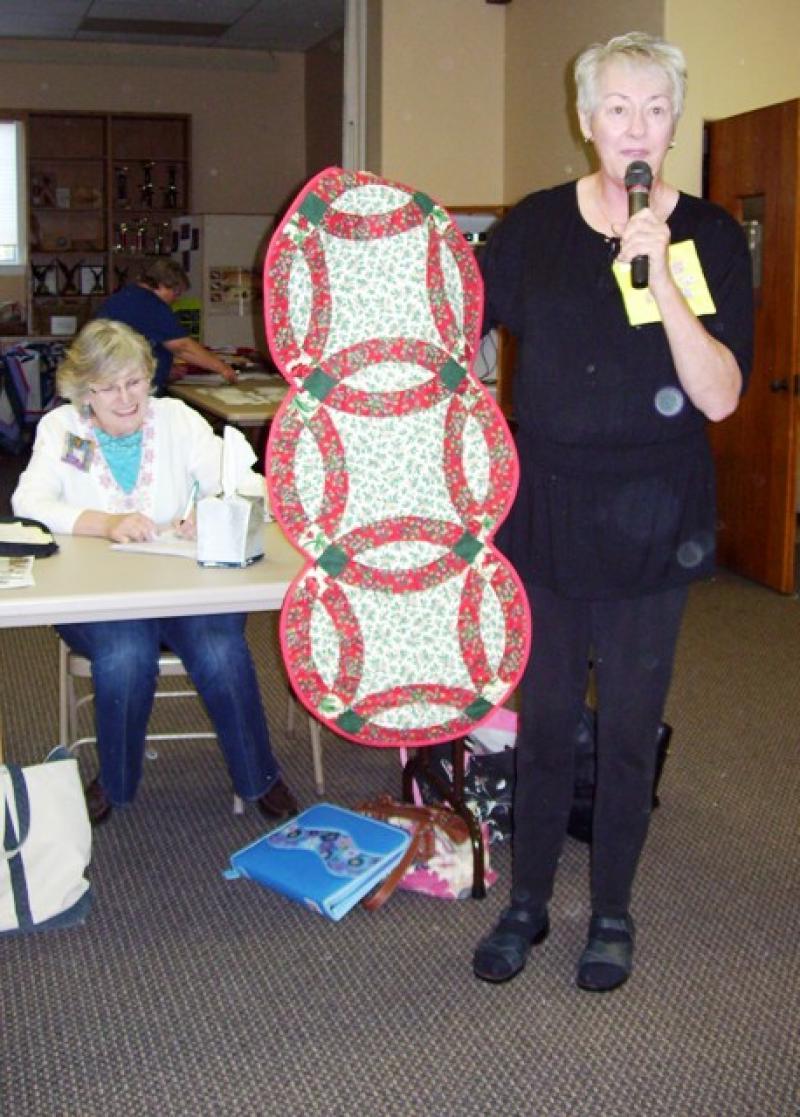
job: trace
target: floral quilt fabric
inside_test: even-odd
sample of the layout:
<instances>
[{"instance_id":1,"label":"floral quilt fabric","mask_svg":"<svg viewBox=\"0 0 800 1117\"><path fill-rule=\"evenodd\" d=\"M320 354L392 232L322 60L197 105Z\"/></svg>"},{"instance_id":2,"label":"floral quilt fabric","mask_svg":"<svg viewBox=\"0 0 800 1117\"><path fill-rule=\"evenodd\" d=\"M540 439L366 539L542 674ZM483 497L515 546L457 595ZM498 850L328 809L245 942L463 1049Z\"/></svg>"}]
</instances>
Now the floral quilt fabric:
<instances>
[{"instance_id":1,"label":"floral quilt fabric","mask_svg":"<svg viewBox=\"0 0 800 1117\"><path fill-rule=\"evenodd\" d=\"M524 590L509 563L492 545L492 537L510 507L519 477L513 440L494 401L470 370L481 330L482 284L472 252L448 213L423 193L366 173L330 168L313 178L292 204L271 241L264 276L266 330L272 355L291 388L270 429L266 469L272 509L287 536L308 559L284 601L280 628L283 653L293 689L310 712L337 733L368 746L430 745L469 733L509 696L521 675L529 649L530 621Z\"/></svg>"}]
</instances>

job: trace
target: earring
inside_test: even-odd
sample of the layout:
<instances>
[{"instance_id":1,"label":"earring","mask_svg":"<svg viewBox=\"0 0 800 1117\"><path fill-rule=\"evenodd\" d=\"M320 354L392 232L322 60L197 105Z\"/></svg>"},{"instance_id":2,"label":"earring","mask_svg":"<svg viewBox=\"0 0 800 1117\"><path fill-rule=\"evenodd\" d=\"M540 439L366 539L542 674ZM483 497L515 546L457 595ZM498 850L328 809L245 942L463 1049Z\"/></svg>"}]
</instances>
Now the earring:
<instances>
[{"instance_id":1,"label":"earring","mask_svg":"<svg viewBox=\"0 0 800 1117\"><path fill-rule=\"evenodd\" d=\"M593 138L591 134L588 134L584 136L584 142L587 143L591 143L593 142Z\"/></svg>"},{"instance_id":2,"label":"earring","mask_svg":"<svg viewBox=\"0 0 800 1117\"><path fill-rule=\"evenodd\" d=\"M675 146L675 142L674 140L669 143L669 149L673 149Z\"/></svg>"}]
</instances>

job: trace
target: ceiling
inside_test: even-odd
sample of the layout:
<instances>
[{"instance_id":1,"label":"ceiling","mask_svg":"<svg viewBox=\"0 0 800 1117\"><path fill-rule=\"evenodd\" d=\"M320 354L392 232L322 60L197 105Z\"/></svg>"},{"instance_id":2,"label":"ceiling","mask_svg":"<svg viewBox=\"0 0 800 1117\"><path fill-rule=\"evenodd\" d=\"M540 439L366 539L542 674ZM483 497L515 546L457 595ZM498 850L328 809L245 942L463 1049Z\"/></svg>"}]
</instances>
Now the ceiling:
<instances>
[{"instance_id":1,"label":"ceiling","mask_svg":"<svg viewBox=\"0 0 800 1117\"><path fill-rule=\"evenodd\" d=\"M305 52L344 27L345 0L3 0L0 4L0 39L40 39L79 42L103 42L180 47L194 47L285 52Z\"/></svg>"}]
</instances>

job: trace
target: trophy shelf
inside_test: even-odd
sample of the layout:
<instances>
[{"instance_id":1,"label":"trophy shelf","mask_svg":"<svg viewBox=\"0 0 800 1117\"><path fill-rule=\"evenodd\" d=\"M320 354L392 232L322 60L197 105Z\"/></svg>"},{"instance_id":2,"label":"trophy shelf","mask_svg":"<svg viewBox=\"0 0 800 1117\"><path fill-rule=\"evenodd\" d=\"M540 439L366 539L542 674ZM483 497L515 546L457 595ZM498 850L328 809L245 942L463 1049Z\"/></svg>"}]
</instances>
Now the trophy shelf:
<instances>
[{"instance_id":1,"label":"trophy shelf","mask_svg":"<svg viewBox=\"0 0 800 1117\"><path fill-rule=\"evenodd\" d=\"M86 322L103 299L135 276L146 259L172 252L172 222L176 216L190 211L190 156L191 116L184 114L141 114L31 110L25 113L30 237L28 276L28 333L49 335L52 318L74 318L77 329Z\"/></svg>"}]
</instances>

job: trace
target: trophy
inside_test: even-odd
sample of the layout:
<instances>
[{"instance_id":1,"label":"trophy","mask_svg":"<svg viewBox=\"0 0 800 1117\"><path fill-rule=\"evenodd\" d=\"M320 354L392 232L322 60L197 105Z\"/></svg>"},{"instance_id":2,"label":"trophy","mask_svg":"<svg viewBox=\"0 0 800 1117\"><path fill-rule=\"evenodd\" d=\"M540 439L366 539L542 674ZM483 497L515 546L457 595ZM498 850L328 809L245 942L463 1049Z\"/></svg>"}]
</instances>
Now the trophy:
<instances>
[{"instance_id":1,"label":"trophy","mask_svg":"<svg viewBox=\"0 0 800 1117\"><path fill-rule=\"evenodd\" d=\"M152 171L154 164L151 160L142 163L143 173L143 182L140 188L142 204L152 209L153 203L154 184L152 177Z\"/></svg>"},{"instance_id":2,"label":"trophy","mask_svg":"<svg viewBox=\"0 0 800 1117\"><path fill-rule=\"evenodd\" d=\"M168 184L165 189L164 198L164 208L169 209L177 208L178 200L178 191L176 178L177 174L177 168L173 165L168 166Z\"/></svg>"},{"instance_id":3,"label":"trophy","mask_svg":"<svg viewBox=\"0 0 800 1117\"><path fill-rule=\"evenodd\" d=\"M135 232L135 250L136 254L141 255L146 254L147 240L147 234L149 222L147 218L142 218L137 221Z\"/></svg>"},{"instance_id":4,"label":"trophy","mask_svg":"<svg viewBox=\"0 0 800 1117\"><path fill-rule=\"evenodd\" d=\"M116 205L121 208L127 208L130 204L128 193L128 167L124 165L120 165L115 168L116 186Z\"/></svg>"},{"instance_id":5,"label":"trophy","mask_svg":"<svg viewBox=\"0 0 800 1117\"><path fill-rule=\"evenodd\" d=\"M170 249L171 223L167 221L156 223L153 239L153 253L160 256L168 253Z\"/></svg>"},{"instance_id":6,"label":"trophy","mask_svg":"<svg viewBox=\"0 0 800 1117\"><path fill-rule=\"evenodd\" d=\"M128 237L129 229L129 223L122 221L117 227L119 235L118 239L115 245L115 251L124 252L129 252L130 244Z\"/></svg>"}]
</instances>

